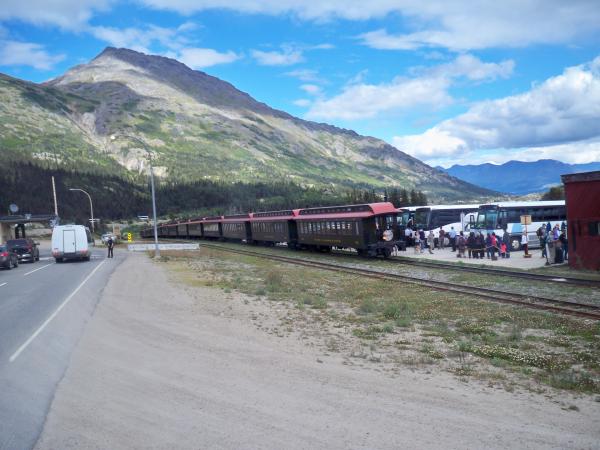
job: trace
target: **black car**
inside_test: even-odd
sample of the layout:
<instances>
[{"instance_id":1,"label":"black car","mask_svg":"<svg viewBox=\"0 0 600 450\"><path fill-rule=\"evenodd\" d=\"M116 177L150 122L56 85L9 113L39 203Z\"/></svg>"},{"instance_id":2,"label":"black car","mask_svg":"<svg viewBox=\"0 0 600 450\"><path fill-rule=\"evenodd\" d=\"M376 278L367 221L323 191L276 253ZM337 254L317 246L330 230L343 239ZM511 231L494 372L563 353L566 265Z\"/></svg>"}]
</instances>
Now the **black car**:
<instances>
[{"instance_id":1,"label":"black car","mask_svg":"<svg viewBox=\"0 0 600 450\"><path fill-rule=\"evenodd\" d=\"M16 253L12 251L10 251L6 245L0 245L0 267L10 270L14 267L18 267L19 262L18 261L18 257Z\"/></svg>"},{"instance_id":2,"label":"black car","mask_svg":"<svg viewBox=\"0 0 600 450\"><path fill-rule=\"evenodd\" d=\"M28 261L32 262L39 261L39 251L38 247L39 243L36 242L31 239L15 239L11 240L8 240L6 244L9 250L17 253L19 261Z\"/></svg>"}]
</instances>

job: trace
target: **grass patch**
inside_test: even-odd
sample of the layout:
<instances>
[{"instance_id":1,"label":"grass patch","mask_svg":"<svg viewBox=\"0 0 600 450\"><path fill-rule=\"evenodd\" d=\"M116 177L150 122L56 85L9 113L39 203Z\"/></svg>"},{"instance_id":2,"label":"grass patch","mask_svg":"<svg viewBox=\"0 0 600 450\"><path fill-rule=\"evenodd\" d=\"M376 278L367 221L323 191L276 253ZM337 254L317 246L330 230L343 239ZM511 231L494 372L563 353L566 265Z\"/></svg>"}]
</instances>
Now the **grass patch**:
<instances>
[{"instance_id":1,"label":"grass patch","mask_svg":"<svg viewBox=\"0 0 600 450\"><path fill-rule=\"evenodd\" d=\"M186 277L196 286L212 284L224 290L232 290L283 302L288 301L298 314L308 314L314 326L327 326L327 321L334 321L352 334L348 339L356 338L387 346L393 353L385 360L416 367L435 364L444 366L461 377L471 376L475 373L485 373L487 368L508 377L507 386L514 382L529 383L533 381L561 389L592 393L597 392L600 378L600 323L483 301L458 294L434 291L422 287L400 288L398 283L386 280L373 280L352 275L328 272L311 268L294 266L243 255L233 255L216 250L203 249L192 254L164 252L165 262L184 262L192 276ZM309 310L326 310L327 314L313 314ZM300 257L310 257L309 253L301 253ZM273 250L258 249L267 253Z\"/></svg>"}]
</instances>

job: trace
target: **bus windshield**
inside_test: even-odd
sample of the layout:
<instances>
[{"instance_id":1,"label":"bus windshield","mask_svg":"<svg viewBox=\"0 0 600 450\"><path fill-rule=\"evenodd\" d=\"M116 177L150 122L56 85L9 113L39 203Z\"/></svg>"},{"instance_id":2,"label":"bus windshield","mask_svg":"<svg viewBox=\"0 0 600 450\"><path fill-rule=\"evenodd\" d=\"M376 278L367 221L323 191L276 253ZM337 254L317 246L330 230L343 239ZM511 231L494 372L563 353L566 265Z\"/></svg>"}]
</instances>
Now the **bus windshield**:
<instances>
[{"instance_id":1,"label":"bus windshield","mask_svg":"<svg viewBox=\"0 0 600 450\"><path fill-rule=\"evenodd\" d=\"M409 210L401 210L399 214L398 215L398 224L404 226L408 226L409 222L413 217L414 216L414 212Z\"/></svg>"},{"instance_id":2,"label":"bus windshield","mask_svg":"<svg viewBox=\"0 0 600 450\"><path fill-rule=\"evenodd\" d=\"M479 210L477 217L477 221L476 226L477 229L495 229L496 227L498 212L496 209L488 209L484 210Z\"/></svg>"},{"instance_id":3,"label":"bus windshield","mask_svg":"<svg viewBox=\"0 0 600 450\"><path fill-rule=\"evenodd\" d=\"M429 229L429 219L430 211L431 210L428 209L424 210L418 210L415 212L414 221L416 229L420 229L427 230Z\"/></svg>"}]
</instances>

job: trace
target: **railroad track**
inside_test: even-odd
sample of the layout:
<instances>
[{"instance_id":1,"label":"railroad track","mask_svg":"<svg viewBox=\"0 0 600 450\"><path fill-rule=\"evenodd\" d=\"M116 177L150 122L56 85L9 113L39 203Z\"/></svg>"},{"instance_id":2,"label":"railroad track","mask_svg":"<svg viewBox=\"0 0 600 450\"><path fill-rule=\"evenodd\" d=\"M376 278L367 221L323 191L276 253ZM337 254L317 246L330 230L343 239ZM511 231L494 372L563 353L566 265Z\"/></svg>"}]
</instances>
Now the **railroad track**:
<instances>
[{"instance_id":1,"label":"railroad track","mask_svg":"<svg viewBox=\"0 0 600 450\"><path fill-rule=\"evenodd\" d=\"M501 269L497 269L485 267L471 267L444 263L419 261L406 257L394 257L390 259L400 264L404 264L430 268L439 269L446 269L465 272L479 273L483 273L514 278L519 278L538 281L561 284L567 284L588 287L595 287L600 288L600 281L580 278L568 277L563 277L526 272Z\"/></svg>"},{"instance_id":2,"label":"railroad track","mask_svg":"<svg viewBox=\"0 0 600 450\"><path fill-rule=\"evenodd\" d=\"M520 294L473 286L447 282L425 280L413 278L405 275L394 274L368 269L343 266L322 262L262 253L249 250L235 249L213 244L202 243L200 247L215 249L221 251L262 258L285 263L331 271L364 276L371 278L394 281L400 281L406 283L425 287L436 290L470 295L496 302L511 304L541 310L596 320L600 320L600 306L585 304L564 300L560 300Z\"/></svg>"},{"instance_id":3,"label":"railroad track","mask_svg":"<svg viewBox=\"0 0 600 450\"><path fill-rule=\"evenodd\" d=\"M594 280L572 277L565 277L549 275L504 269L485 267L479 267L467 265L461 265L449 263L433 262L430 260L425 261L401 256L398 256L387 259L385 261L401 264L416 266L431 269L449 270L482 274L487 274L511 278L517 278L535 281L540 281L560 285L573 285L583 287L597 288L600 289L600 280ZM356 254L341 250L328 253L327 256L334 257L350 257L356 259ZM285 247L277 248L282 251ZM189 242L186 240L181 240L181 242Z\"/></svg>"}]
</instances>

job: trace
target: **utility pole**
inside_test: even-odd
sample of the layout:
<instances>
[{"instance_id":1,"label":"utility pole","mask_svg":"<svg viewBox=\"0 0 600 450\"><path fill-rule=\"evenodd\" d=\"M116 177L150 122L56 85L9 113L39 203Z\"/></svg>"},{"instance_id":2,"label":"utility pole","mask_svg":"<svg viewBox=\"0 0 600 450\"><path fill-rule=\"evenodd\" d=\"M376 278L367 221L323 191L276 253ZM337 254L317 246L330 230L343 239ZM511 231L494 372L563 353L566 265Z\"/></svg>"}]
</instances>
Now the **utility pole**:
<instances>
[{"instance_id":1,"label":"utility pole","mask_svg":"<svg viewBox=\"0 0 600 450\"><path fill-rule=\"evenodd\" d=\"M53 196L54 202L54 212L56 217L58 217L57 198L56 193L55 180L54 176L51 177L52 181Z\"/></svg>"}]
</instances>

